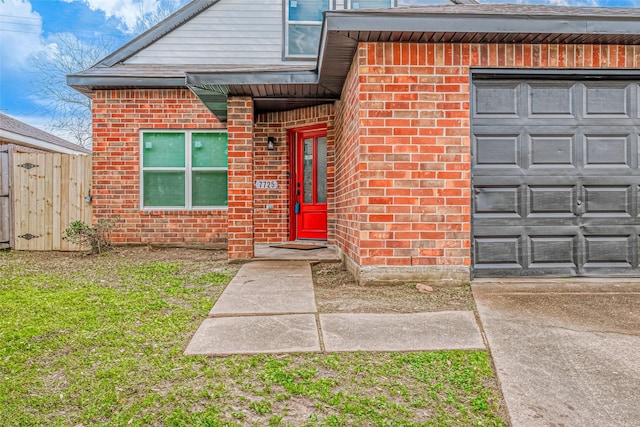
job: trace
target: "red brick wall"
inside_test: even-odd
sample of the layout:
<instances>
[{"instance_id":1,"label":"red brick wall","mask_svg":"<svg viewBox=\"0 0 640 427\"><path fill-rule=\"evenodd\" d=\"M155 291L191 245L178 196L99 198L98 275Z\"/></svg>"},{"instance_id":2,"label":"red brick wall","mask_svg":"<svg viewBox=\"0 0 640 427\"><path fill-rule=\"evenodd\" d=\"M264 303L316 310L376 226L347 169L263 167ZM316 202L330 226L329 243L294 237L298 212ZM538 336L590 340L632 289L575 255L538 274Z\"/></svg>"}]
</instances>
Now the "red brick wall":
<instances>
[{"instance_id":1,"label":"red brick wall","mask_svg":"<svg viewBox=\"0 0 640 427\"><path fill-rule=\"evenodd\" d=\"M253 100L249 97L234 97L227 100L228 115L228 155L229 159L228 172L228 258L233 259L246 259L253 258L254 250L253 209L254 205L253 162Z\"/></svg>"},{"instance_id":2,"label":"red brick wall","mask_svg":"<svg viewBox=\"0 0 640 427\"><path fill-rule=\"evenodd\" d=\"M469 79L471 67L512 68L640 68L640 46L547 45L366 43L360 45L355 60L359 67L350 75L337 116L355 112L359 120L358 164L354 166L352 141L355 130L338 121L338 151L336 164L338 169L347 165L349 170L359 172L360 198L355 209L361 212L354 225L349 218L339 215L338 234L346 239L360 231L360 266L469 266L471 217ZM352 187L351 176L337 172L338 198L350 193L341 186ZM359 81L359 105L353 105L353 79ZM344 199L352 201L357 198L353 195ZM339 231L350 228L349 234Z\"/></svg>"},{"instance_id":3,"label":"red brick wall","mask_svg":"<svg viewBox=\"0 0 640 427\"><path fill-rule=\"evenodd\" d=\"M167 89L163 90L110 90L96 91L93 96L93 210L95 218L111 218L117 214L121 220L110 236L115 243L206 243L223 241L227 236L227 210L140 210L140 166L139 162L140 130L159 129L210 129L226 127L187 89Z\"/></svg>"},{"instance_id":4,"label":"red brick wall","mask_svg":"<svg viewBox=\"0 0 640 427\"><path fill-rule=\"evenodd\" d=\"M254 180L276 180L278 184L277 190L254 189L254 234L256 243L269 243L289 241L290 213L289 197L290 181L288 174L292 169L289 157L289 143L286 132L291 129L318 124L327 125L327 181L328 215L328 239L331 243L335 235L335 208L332 203L335 198L334 173L334 131L333 127L334 113L334 106L329 104L287 111L262 114L258 116L254 128ZM276 142L274 151L267 151L267 140L268 136L273 136ZM272 210L267 210L268 203L274 206Z\"/></svg>"},{"instance_id":5,"label":"red brick wall","mask_svg":"<svg viewBox=\"0 0 640 427\"><path fill-rule=\"evenodd\" d=\"M253 242L276 242L288 239L287 129L319 123L327 123L329 148L329 238L360 266L470 266L470 165L469 76L471 67L501 68L640 68L640 46L591 46L366 43L360 45L346 83L341 100L335 108L335 139L333 105L261 115L254 126L251 98L229 99L229 210L140 210L139 130L162 129L204 129L225 128L188 89L97 91L93 97L93 167L94 214L96 218L122 217L111 238L116 242L138 243L153 242L218 242L229 238L230 258L253 257ZM254 191L254 179L277 179L279 192ZM267 136L276 136L276 152L265 151ZM268 203L274 204L274 211L265 211Z\"/></svg>"},{"instance_id":6,"label":"red brick wall","mask_svg":"<svg viewBox=\"0 0 640 427\"><path fill-rule=\"evenodd\" d=\"M355 263L360 263L360 237L362 232L368 240L370 231L377 232L373 230L360 230L364 228L371 228L370 224L362 225L361 213L366 207L361 199L371 190L359 188L361 179L359 151L360 131L360 112L361 104L366 107L366 101L360 103L359 92L359 64L364 58L357 57L352 65L347 77L340 102L336 104L335 127L336 140L335 145L335 179L336 245ZM373 225L373 227L380 227L385 225Z\"/></svg>"}]
</instances>

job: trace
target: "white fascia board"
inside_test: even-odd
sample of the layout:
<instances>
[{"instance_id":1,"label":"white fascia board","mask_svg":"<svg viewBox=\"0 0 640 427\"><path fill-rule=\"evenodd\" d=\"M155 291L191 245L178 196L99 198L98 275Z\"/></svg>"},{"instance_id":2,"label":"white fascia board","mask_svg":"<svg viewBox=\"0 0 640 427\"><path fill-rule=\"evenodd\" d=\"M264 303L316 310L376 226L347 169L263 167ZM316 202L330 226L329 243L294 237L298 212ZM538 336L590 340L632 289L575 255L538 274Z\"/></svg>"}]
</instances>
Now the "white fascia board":
<instances>
[{"instance_id":1,"label":"white fascia board","mask_svg":"<svg viewBox=\"0 0 640 427\"><path fill-rule=\"evenodd\" d=\"M67 154L88 154L83 152L64 147L44 141L18 134L0 129L0 139L5 140L12 143L46 151Z\"/></svg>"}]
</instances>

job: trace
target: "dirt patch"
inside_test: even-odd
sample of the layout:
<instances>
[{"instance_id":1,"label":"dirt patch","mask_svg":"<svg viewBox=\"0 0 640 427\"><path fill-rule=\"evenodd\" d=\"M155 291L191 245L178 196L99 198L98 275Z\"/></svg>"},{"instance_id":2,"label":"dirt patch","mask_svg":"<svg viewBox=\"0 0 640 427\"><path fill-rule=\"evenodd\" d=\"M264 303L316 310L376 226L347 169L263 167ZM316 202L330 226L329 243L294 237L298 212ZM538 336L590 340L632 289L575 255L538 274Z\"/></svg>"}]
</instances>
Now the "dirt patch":
<instances>
[{"instance_id":1,"label":"dirt patch","mask_svg":"<svg viewBox=\"0 0 640 427\"><path fill-rule=\"evenodd\" d=\"M312 266L317 307L320 313L338 313L342 312L365 313L403 313L459 310L470 311L475 308L470 286L448 287L433 287L433 292L426 294L418 292L415 281L391 286L369 287L359 286L349 272L339 263L320 263ZM104 283L104 276L99 277L103 268L112 268L114 272L123 265L137 264L141 265L156 262L182 262L184 270L189 273L220 272L235 273L240 265L229 264L226 250L210 249L163 248L155 249L144 246L119 246L101 255L87 255L82 253L64 252L21 252L14 265L24 273L31 271L46 271L51 274L63 274L72 271L77 271L88 279L99 279Z\"/></svg>"},{"instance_id":2,"label":"dirt patch","mask_svg":"<svg viewBox=\"0 0 640 427\"><path fill-rule=\"evenodd\" d=\"M214 250L173 248L151 249L146 246L120 246L98 255L90 255L80 252L45 252L33 251L7 252L4 259L11 260L11 268L17 269L24 274L41 272L45 271L49 274L65 276L72 271L88 280L96 280L106 285L112 282L117 282L117 276L104 276L104 270L109 270L115 273L119 268L150 264L157 262L181 262L186 273L204 273L208 272L235 273L239 267L230 265L227 260L227 252L223 250Z\"/></svg>"},{"instance_id":3,"label":"dirt patch","mask_svg":"<svg viewBox=\"0 0 640 427\"><path fill-rule=\"evenodd\" d=\"M415 281L399 285L372 287L359 286L351 274L340 264L317 264L312 267L317 308L320 313L328 313L350 312L359 313L403 313L449 311L473 311L475 307L471 290L469 285L454 287L433 287L433 292L427 294L418 292Z\"/></svg>"}]
</instances>

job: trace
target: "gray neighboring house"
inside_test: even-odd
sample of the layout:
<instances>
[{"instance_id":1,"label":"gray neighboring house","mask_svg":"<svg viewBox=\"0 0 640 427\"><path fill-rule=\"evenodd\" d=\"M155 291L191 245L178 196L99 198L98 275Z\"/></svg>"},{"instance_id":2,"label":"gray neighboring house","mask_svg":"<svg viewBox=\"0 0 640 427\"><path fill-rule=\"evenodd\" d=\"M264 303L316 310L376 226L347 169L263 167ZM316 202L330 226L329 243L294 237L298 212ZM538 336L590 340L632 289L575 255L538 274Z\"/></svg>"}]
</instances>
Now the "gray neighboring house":
<instances>
[{"instance_id":1,"label":"gray neighboring house","mask_svg":"<svg viewBox=\"0 0 640 427\"><path fill-rule=\"evenodd\" d=\"M20 148L30 151L34 150L48 152L55 152L67 154L91 154L91 151L77 144L72 143L20 121L7 115L0 113L0 146L11 145L20 152Z\"/></svg>"}]
</instances>

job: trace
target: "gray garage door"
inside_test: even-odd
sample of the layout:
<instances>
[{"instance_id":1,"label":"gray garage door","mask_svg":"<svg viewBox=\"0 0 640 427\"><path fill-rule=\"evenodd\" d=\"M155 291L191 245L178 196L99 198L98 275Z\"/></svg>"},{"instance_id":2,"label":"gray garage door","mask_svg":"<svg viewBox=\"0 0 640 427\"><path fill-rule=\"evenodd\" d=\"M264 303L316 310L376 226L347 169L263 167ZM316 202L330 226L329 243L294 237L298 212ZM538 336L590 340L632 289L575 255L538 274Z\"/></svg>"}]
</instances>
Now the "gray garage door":
<instances>
[{"instance_id":1,"label":"gray garage door","mask_svg":"<svg viewBox=\"0 0 640 427\"><path fill-rule=\"evenodd\" d=\"M473 271L475 277L554 275L558 276L639 275L640 217L639 199L640 85L638 81L603 79L563 80L543 79L475 79L472 94Z\"/></svg>"}]
</instances>

